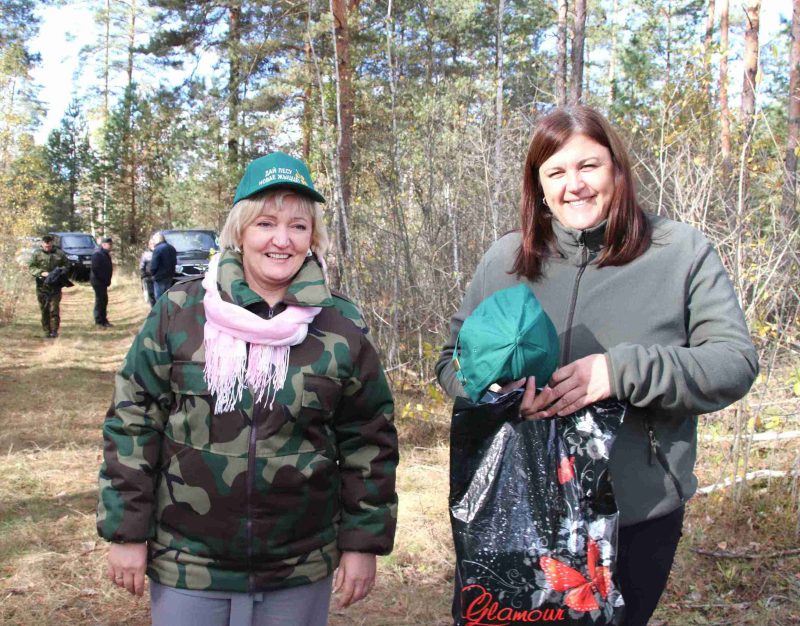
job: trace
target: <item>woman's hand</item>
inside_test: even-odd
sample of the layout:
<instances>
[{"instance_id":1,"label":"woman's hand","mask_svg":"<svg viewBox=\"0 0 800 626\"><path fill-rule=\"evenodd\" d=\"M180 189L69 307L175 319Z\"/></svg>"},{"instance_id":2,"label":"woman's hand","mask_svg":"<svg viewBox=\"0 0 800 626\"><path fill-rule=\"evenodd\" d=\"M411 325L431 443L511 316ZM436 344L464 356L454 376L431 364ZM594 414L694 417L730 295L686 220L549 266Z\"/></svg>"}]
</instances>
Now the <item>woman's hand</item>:
<instances>
[{"instance_id":1,"label":"woman's hand","mask_svg":"<svg viewBox=\"0 0 800 626\"><path fill-rule=\"evenodd\" d=\"M336 573L333 591L339 594L338 604L340 608L345 608L367 596L374 586L376 573L376 555L357 552L343 552L338 569Z\"/></svg>"},{"instance_id":2,"label":"woman's hand","mask_svg":"<svg viewBox=\"0 0 800 626\"><path fill-rule=\"evenodd\" d=\"M147 543L133 543L123 544L113 543L109 549L107 573L113 583L138 596L142 596L144 591L144 584L147 556Z\"/></svg>"},{"instance_id":3,"label":"woman's hand","mask_svg":"<svg viewBox=\"0 0 800 626\"><path fill-rule=\"evenodd\" d=\"M592 403L612 397L607 360L604 354L593 354L577 360L557 370L552 376L547 386L539 393L530 393L530 387L535 385L535 381L527 386L520 410L522 416L528 419L541 419L551 417L555 415L564 416L583 408Z\"/></svg>"}]
</instances>

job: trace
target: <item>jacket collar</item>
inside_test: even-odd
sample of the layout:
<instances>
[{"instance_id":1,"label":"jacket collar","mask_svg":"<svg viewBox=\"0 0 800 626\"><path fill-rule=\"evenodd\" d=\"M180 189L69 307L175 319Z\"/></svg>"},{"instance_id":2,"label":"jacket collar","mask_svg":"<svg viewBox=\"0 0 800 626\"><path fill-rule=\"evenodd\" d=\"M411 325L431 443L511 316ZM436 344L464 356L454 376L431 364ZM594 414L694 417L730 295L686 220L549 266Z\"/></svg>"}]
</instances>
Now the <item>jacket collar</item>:
<instances>
[{"instance_id":1,"label":"jacket collar","mask_svg":"<svg viewBox=\"0 0 800 626\"><path fill-rule=\"evenodd\" d=\"M333 306L334 301L326 282L326 277L316 256L307 257L300 269L293 279L283 300L283 304L288 305L324 307ZM220 252L221 256L217 277L218 289L223 300L245 307L249 306L255 303L264 302L260 295L251 289L245 280L241 253L226 249Z\"/></svg>"},{"instance_id":2,"label":"jacket collar","mask_svg":"<svg viewBox=\"0 0 800 626\"><path fill-rule=\"evenodd\" d=\"M554 244L559 253L570 261L580 263L583 247L587 248L592 259L604 248L605 234L608 220L604 220L595 226L590 228L581 230L567 227L561 224L557 219L553 218L551 223L554 235Z\"/></svg>"}]
</instances>

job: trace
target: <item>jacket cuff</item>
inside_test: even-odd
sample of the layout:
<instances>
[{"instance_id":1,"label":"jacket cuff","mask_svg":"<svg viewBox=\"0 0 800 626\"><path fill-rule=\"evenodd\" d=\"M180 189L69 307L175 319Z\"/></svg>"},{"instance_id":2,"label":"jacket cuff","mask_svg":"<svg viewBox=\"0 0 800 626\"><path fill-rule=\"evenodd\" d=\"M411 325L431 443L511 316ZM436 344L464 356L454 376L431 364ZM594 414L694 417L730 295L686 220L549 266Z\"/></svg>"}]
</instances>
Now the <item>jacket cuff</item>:
<instances>
[{"instance_id":1,"label":"jacket cuff","mask_svg":"<svg viewBox=\"0 0 800 626\"><path fill-rule=\"evenodd\" d=\"M607 365L609 388L613 397L619 400L622 400L619 393L619 388L616 383L616 375L613 361L610 352L606 352L604 355Z\"/></svg>"},{"instance_id":2,"label":"jacket cuff","mask_svg":"<svg viewBox=\"0 0 800 626\"><path fill-rule=\"evenodd\" d=\"M380 555L385 555L391 553L393 546L393 531L391 536L386 535L376 536L362 529L357 528L344 530L340 528L337 541L337 547L342 552L359 552Z\"/></svg>"}]
</instances>

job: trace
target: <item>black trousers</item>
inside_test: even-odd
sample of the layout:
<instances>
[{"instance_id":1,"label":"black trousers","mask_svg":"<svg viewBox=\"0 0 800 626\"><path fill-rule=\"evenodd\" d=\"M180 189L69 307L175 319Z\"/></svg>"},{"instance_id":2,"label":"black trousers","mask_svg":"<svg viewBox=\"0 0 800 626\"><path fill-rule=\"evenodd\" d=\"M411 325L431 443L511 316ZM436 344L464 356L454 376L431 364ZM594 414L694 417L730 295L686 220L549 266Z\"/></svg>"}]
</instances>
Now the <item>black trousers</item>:
<instances>
[{"instance_id":1,"label":"black trousers","mask_svg":"<svg viewBox=\"0 0 800 626\"><path fill-rule=\"evenodd\" d=\"M618 538L617 577L625 604L625 618L622 626L645 626L656 608L667 582L682 531L685 508L681 507L668 515L629 526L620 528Z\"/></svg>"},{"instance_id":2,"label":"black trousers","mask_svg":"<svg viewBox=\"0 0 800 626\"><path fill-rule=\"evenodd\" d=\"M617 579L625 604L625 615L622 626L646 626L657 606L667 582L682 531L685 507L681 507L668 515L625 527L619 529L616 568ZM459 574L456 567L452 608L453 619L456 625L460 624L461 606L460 592L462 587Z\"/></svg>"},{"instance_id":3,"label":"black trousers","mask_svg":"<svg viewBox=\"0 0 800 626\"><path fill-rule=\"evenodd\" d=\"M108 295L107 291L108 289L106 285L92 282L92 284L95 294L94 317L95 323L100 324L108 323L107 315Z\"/></svg>"}]
</instances>

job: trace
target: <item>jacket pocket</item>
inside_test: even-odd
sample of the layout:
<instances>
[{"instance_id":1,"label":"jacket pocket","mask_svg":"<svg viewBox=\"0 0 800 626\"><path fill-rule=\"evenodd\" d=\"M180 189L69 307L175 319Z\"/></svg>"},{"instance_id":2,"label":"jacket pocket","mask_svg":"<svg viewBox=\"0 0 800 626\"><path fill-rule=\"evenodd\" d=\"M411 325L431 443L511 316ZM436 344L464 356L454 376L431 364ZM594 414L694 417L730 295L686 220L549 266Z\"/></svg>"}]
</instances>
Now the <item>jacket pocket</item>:
<instances>
[{"instance_id":1,"label":"jacket pocket","mask_svg":"<svg viewBox=\"0 0 800 626\"><path fill-rule=\"evenodd\" d=\"M319 423L331 420L340 400L342 384L340 380L326 376L314 374L303 373L303 389L301 405L301 418L304 422L311 423L315 422Z\"/></svg>"},{"instance_id":2,"label":"jacket pocket","mask_svg":"<svg viewBox=\"0 0 800 626\"><path fill-rule=\"evenodd\" d=\"M341 396L342 382L338 379L322 375L303 373L303 389L300 409L297 418L297 424L302 430L301 436L309 442L313 449L326 452L327 455L335 456L334 439L332 428L333 418L338 406Z\"/></svg>"},{"instance_id":3,"label":"jacket pocket","mask_svg":"<svg viewBox=\"0 0 800 626\"><path fill-rule=\"evenodd\" d=\"M170 375L170 383L174 396L174 400L165 434L178 443L197 448L208 448L212 440L211 428L213 413L213 404L203 372L204 363L188 361L177 361L172 364Z\"/></svg>"}]
</instances>

